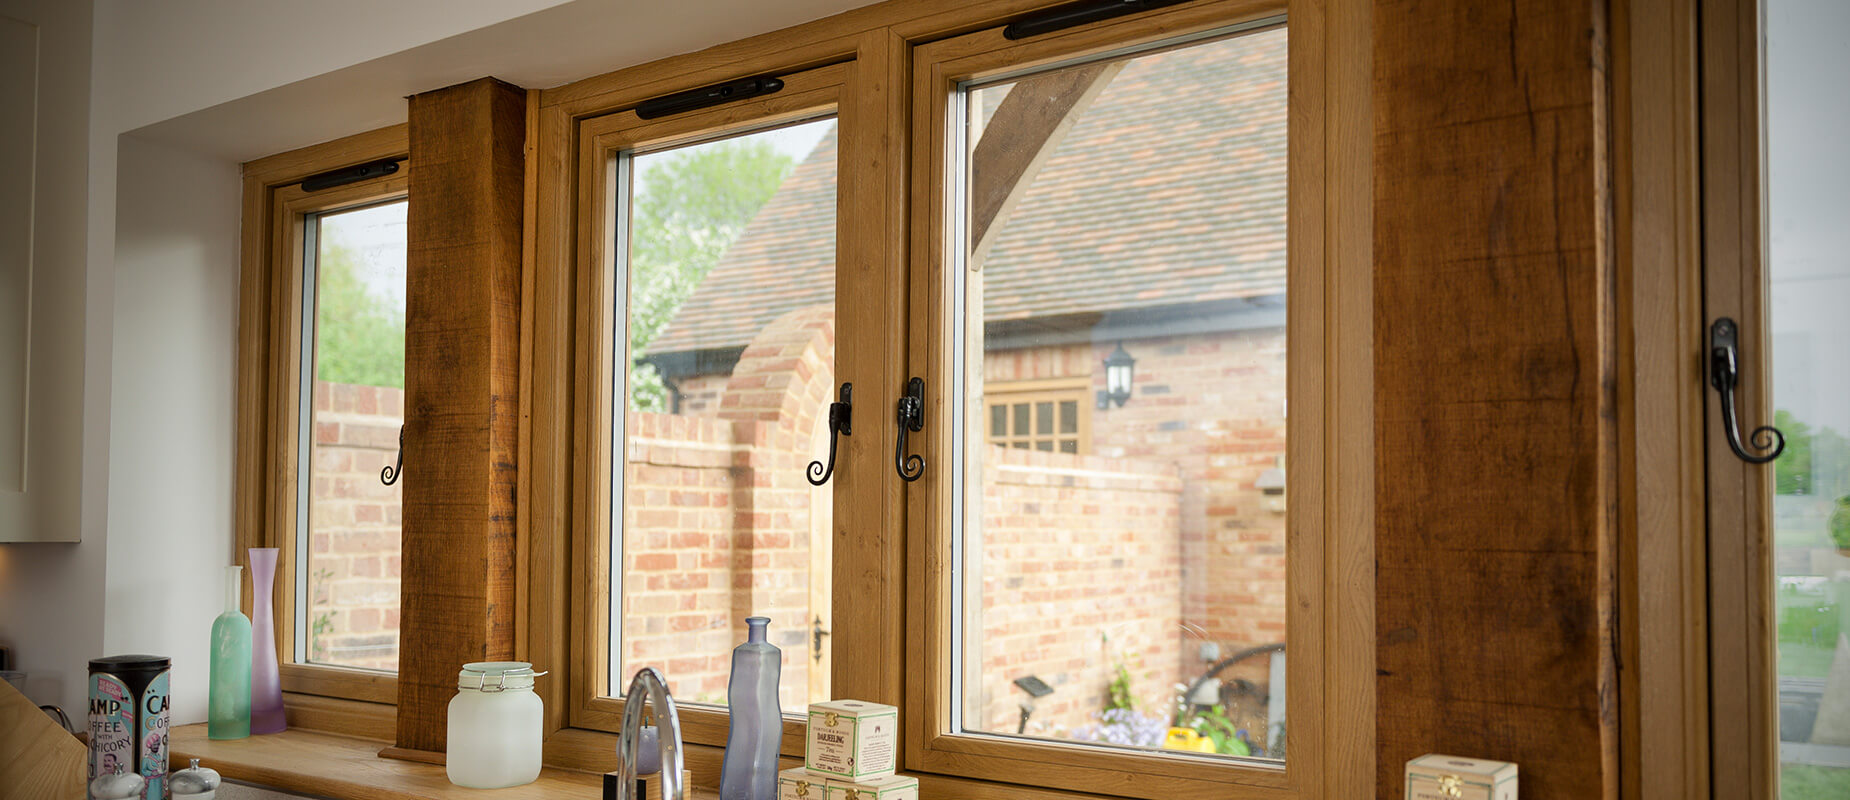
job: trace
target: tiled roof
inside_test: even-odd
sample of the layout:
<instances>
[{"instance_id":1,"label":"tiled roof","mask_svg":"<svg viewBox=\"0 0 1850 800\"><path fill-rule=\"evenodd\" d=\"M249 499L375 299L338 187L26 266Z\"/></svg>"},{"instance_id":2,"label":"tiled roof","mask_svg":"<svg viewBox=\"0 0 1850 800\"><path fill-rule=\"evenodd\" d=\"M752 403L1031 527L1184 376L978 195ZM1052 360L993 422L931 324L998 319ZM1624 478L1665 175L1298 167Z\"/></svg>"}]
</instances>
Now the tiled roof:
<instances>
[{"instance_id":1,"label":"tiled roof","mask_svg":"<svg viewBox=\"0 0 1850 800\"><path fill-rule=\"evenodd\" d=\"M1280 28L1224 42L1142 57L1126 65L1077 120L997 235L985 265L985 318L992 322L1144 308L1282 294L1286 284L1286 34ZM832 132L790 176L650 349L654 353L742 346L762 327L791 308L828 302L833 294L834 221L834 205L835 138Z\"/></svg>"}]
</instances>

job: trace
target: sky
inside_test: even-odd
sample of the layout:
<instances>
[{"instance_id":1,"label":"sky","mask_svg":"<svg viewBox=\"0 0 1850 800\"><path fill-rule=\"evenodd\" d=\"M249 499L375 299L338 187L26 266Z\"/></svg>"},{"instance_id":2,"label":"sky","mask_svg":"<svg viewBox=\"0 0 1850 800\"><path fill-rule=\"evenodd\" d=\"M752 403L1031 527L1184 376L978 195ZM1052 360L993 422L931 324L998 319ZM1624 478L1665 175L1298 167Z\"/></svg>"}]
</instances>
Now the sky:
<instances>
[{"instance_id":1,"label":"sky","mask_svg":"<svg viewBox=\"0 0 1850 800\"><path fill-rule=\"evenodd\" d=\"M1767 112L1768 260L1771 295L1769 306L1773 336L1773 391L1775 407L1790 411L1814 427L1827 426L1850 436L1850 146L1845 132L1850 130L1850 48L1842 47L1842 32L1850 29L1850 3L1843 0L1767 0L1766 103Z\"/></svg>"}]
</instances>

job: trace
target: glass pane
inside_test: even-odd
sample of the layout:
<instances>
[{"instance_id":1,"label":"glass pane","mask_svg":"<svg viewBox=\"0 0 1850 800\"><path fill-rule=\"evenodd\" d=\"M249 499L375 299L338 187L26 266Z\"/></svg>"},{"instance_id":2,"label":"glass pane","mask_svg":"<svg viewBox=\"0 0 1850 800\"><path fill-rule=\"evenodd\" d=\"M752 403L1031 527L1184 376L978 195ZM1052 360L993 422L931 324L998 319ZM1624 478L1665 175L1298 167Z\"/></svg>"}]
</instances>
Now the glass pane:
<instances>
[{"instance_id":1,"label":"glass pane","mask_svg":"<svg viewBox=\"0 0 1850 800\"><path fill-rule=\"evenodd\" d=\"M305 319L311 323L303 338L314 345L303 366L313 378L303 381L305 481L300 482L298 498L305 535L297 535L304 602L298 605L298 658L313 663L396 671L398 655L402 484L383 485L381 471L395 463L404 405L406 202L400 201L309 217L307 224Z\"/></svg>"},{"instance_id":2,"label":"glass pane","mask_svg":"<svg viewBox=\"0 0 1850 800\"><path fill-rule=\"evenodd\" d=\"M1006 406L999 404L991 407L991 437L1002 437L1007 435L1007 423L1008 423Z\"/></svg>"},{"instance_id":3,"label":"glass pane","mask_svg":"<svg viewBox=\"0 0 1850 800\"><path fill-rule=\"evenodd\" d=\"M981 490L966 492L957 539L967 584L958 638L957 726L963 731L1130 748L1283 759L1286 559L1284 507L1266 503L1254 482L1285 453L1286 131L1286 30L1274 25L1206 41L963 88L960 111L968 138L960 177L968 238L957 274L983 273L963 289L970 314L959 373L982 376L980 386L966 387L964 413L980 420L985 393L1026 381L1086 380L1070 399L1037 403L1035 445L1029 453L991 445L967 451L969 474L981 476ZM1091 413L1082 444L1079 407L1107 389L1104 361L1120 346L1134 361L1129 395ZM1054 114L1069 116L1048 141L1021 146L1020 129ZM1020 185L1001 186L1023 161L1030 166Z\"/></svg>"},{"instance_id":4,"label":"glass pane","mask_svg":"<svg viewBox=\"0 0 1850 800\"><path fill-rule=\"evenodd\" d=\"M837 144L834 120L820 120L698 144L616 156L628 195L617 223L620 279L626 284L629 367L616 389L627 407L613 452L623 454L612 526L612 625L607 694L619 695L644 665L661 669L679 703L725 704L731 649L744 640L748 616L770 617L770 641L784 650L780 701L787 711L829 698L830 638L812 633L830 628L832 486L814 487L805 479L806 464L828 451L827 406L835 398L834 343Z\"/></svg>"},{"instance_id":5,"label":"glass pane","mask_svg":"<svg viewBox=\"0 0 1850 800\"><path fill-rule=\"evenodd\" d=\"M1014 423L1014 434L1018 436L1025 436L1030 434L1030 404L1022 403L1013 405Z\"/></svg>"},{"instance_id":6,"label":"glass pane","mask_svg":"<svg viewBox=\"0 0 1850 800\"><path fill-rule=\"evenodd\" d=\"M1850 127L1850 103L1841 87L1841 77L1850 73L1850 52L1842 48L1840 32L1850 26L1850 4L1825 0L1769 0L1766 6L1768 208L1772 382L1775 423L1789 438L1785 453L1774 463L1774 548L1780 748L1780 797L1786 800L1819 800L1850 797L1850 528L1850 348L1850 314L1850 227L1850 155L1844 150L1842 132Z\"/></svg>"}]
</instances>

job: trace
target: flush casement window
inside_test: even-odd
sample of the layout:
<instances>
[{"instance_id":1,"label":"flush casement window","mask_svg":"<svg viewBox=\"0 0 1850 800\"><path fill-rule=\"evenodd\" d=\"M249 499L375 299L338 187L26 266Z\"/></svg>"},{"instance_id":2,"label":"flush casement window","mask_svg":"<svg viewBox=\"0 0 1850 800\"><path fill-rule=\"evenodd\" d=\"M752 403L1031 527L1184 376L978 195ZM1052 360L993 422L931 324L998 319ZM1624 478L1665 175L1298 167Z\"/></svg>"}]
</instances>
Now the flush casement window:
<instances>
[{"instance_id":1,"label":"flush casement window","mask_svg":"<svg viewBox=\"0 0 1850 800\"><path fill-rule=\"evenodd\" d=\"M1001 25L914 45L908 65L877 46L846 63L774 75L777 87L740 100L657 114L647 102L573 118L574 429L597 432L574 439L569 620L558 625L570 665L570 726L615 731L629 677L644 665L662 668L680 705L689 742L723 746L728 659L750 616L771 617L771 640L784 649L785 756L801 757L800 712L806 703L847 696L901 706L908 771L1128 796L1318 796L1325 737L1323 617L1321 415L1324 393L1322 339L1324 266L1293 237L1296 212L1320 229L1320 194L1291 186L1308 127L1290 121L1295 21L1279 9L1218 1L1067 26ZM1259 484L1289 461L1289 508ZM898 421L914 396L918 427Z\"/></svg>"},{"instance_id":2,"label":"flush casement window","mask_svg":"<svg viewBox=\"0 0 1850 800\"><path fill-rule=\"evenodd\" d=\"M608 752L632 675L656 666L678 702L691 767L714 770L727 737L727 672L749 616L770 617L770 640L782 649L783 756L803 757L803 706L826 699L864 699L901 708L903 769L945 792L1288 798L1337 796L1330 761L1369 753L1372 724L1333 725L1339 710L1366 707L1371 583L1334 577L1365 562L1365 519L1366 468L1336 463L1335 441L1368 437L1366 399L1366 319L1336 328L1332 307L1367 307L1367 275L1339 281L1325 116L1331 86L1322 7L1201 0L1130 13L976 6L913 19L887 6L856 36L745 45L736 64L685 56L539 93L530 110L531 231L523 303L518 656L548 670L549 758ZM274 269L275 282L245 288L271 317L273 408L299 400L305 306L299 278L326 260ZM333 563L308 540L286 590L299 596L294 660L333 665L362 654L314 637L315 565ZM321 230L389 207L380 192L260 214L275 230ZM253 491L281 532L313 537L316 508L290 484ZM280 415L267 433L273 463L318 475L298 454L323 430ZM390 676L346 696L391 702ZM329 463L374 469L381 455Z\"/></svg>"},{"instance_id":3,"label":"flush casement window","mask_svg":"<svg viewBox=\"0 0 1850 800\"><path fill-rule=\"evenodd\" d=\"M276 636L283 688L289 692L375 702L395 700L399 642L401 487L384 479L397 463L404 406L408 162L402 126L245 164L245 262L241 282L238 506L240 545L278 548L275 582Z\"/></svg>"}]
</instances>

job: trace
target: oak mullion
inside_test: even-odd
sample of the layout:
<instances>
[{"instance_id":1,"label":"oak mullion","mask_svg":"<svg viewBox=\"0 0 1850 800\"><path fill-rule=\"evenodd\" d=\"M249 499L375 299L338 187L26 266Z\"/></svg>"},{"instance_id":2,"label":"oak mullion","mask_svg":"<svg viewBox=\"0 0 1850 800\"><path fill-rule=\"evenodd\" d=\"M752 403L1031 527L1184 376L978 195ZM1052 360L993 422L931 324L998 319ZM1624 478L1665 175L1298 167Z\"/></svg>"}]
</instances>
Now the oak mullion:
<instances>
[{"instance_id":1,"label":"oak mullion","mask_svg":"<svg viewBox=\"0 0 1850 800\"><path fill-rule=\"evenodd\" d=\"M405 470L402 614L397 745L406 750L443 751L447 736L447 704L455 692L457 670L466 662L510 659L514 656L515 542L522 212L524 204L525 95L522 90L489 78L413 97L409 125L411 156L422 167L413 175L408 216Z\"/></svg>"}]
</instances>

